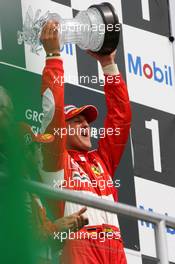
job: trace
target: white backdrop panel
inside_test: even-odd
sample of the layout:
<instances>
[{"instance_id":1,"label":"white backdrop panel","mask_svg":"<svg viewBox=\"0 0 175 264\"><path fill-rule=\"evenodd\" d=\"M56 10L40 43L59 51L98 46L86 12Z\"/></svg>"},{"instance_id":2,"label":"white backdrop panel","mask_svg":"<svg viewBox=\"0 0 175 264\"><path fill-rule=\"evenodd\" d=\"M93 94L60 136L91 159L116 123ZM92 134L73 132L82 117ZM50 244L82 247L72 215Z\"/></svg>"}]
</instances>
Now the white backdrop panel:
<instances>
[{"instance_id":1,"label":"white backdrop panel","mask_svg":"<svg viewBox=\"0 0 175 264\"><path fill-rule=\"evenodd\" d=\"M175 198L175 188L167 186L137 177L135 177L136 197L137 207L143 206L145 210L149 209L159 213L164 214L175 217L174 196ZM139 221L139 231L141 251L143 255L144 254L149 256L156 257L155 244L154 234L154 230L151 223L147 223ZM169 254L169 260L175 262L175 253L174 249L175 241L175 230L168 228L167 231L168 248Z\"/></svg>"},{"instance_id":2,"label":"white backdrop panel","mask_svg":"<svg viewBox=\"0 0 175 264\"><path fill-rule=\"evenodd\" d=\"M174 100L175 96L175 80L174 73L173 56L172 45L167 38L159 35L135 28L127 25L123 25L124 45L125 60L126 66L127 81L129 92L130 98L132 101L171 113L175 114ZM146 74L149 78L146 77L144 73L144 68Z\"/></svg>"}]
</instances>

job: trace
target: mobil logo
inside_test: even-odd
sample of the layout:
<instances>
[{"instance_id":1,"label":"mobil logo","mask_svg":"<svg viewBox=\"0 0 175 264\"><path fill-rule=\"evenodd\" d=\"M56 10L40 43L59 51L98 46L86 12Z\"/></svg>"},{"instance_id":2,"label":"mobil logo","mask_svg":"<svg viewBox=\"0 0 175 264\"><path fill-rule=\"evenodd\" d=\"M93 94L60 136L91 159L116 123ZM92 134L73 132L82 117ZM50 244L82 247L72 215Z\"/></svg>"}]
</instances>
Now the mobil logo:
<instances>
[{"instance_id":1,"label":"mobil logo","mask_svg":"<svg viewBox=\"0 0 175 264\"><path fill-rule=\"evenodd\" d=\"M61 48L61 52L65 52L67 54L65 55L73 56L73 45L71 43L67 43Z\"/></svg>"},{"instance_id":2,"label":"mobil logo","mask_svg":"<svg viewBox=\"0 0 175 264\"><path fill-rule=\"evenodd\" d=\"M147 228L151 228L153 229L155 228L155 224L154 224L150 222L148 222L144 220L139 220L141 224L141 226L143 226ZM142 205L139 205L139 208L146 211L154 213L154 210L151 208L144 209L146 208ZM167 228L167 233L172 234L170 235L175 235L175 229L173 228L167 227L166 230ZM164 212L165 216L168 216L168 213L165 212L165 214Z\"/></svg>"},{"instance_id":3,"label":"mobil logo","mask_svg":"<svg viewBox=\"0 0 175 264\"><path fill-rule=\"evenodd\" d=\"M141 57L139 56L134 56L130 53L128 53L128 64L129 72L130 74L134 74L138 76L148 78L146 79L154 80L154 81L159 83L163 83L169 86L173 86L172 75L172 67L168 65L164 65L163 67L159 65L154 61L151 62L153 63L144 63Z\"/></svg>"}]
</instances>

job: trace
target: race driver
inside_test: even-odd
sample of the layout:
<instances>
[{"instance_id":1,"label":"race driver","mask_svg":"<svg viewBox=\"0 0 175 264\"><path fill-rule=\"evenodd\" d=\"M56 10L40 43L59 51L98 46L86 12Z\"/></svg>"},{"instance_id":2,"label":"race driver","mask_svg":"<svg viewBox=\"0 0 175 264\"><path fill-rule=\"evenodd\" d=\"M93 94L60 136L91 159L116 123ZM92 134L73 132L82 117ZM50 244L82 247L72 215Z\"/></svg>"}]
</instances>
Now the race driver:
<instances>
[{"instance_id":1,"label":"race driver","mask_svg":"<svg viewBox=\"0 0 175 264\"><path fill-rule=\"evenodd\" d=\"M42 85L42 94L44 117L42 126L43 132L49 133L55 135L55 140L48 146L42 148L43 162L41 173L43 181L52 186L63 187L82 193L82 195L92 195L96 198L100 198L112 201L117 201L117 190L111 182L115 171L119 163L127 141L131 122L131 110L126 86L119 71L117 66L114 61L115 52L109 55L98 55L89 51L88 53L100 62L105 76L105 83L104 87L107 109L107 114L104 123L105 132L110 130L110 134L106 133L104 137L99 139L97 150L91 150L90 129L90 123L96 119L98 114L96 107L91 105L83 106L79 108L73 105L64 106L64 77L63 62L60 56L59 34L59 25L54 21L48 21L44 26L41 34L41 38L46 54L46 65L43 72ZM110 263L123 264L127 263L120 233L117 215L101 210L94 209L88 207L84 217L88 218L89 224L84 226L77 234L76 239L69 238L65 240L62 256L62 263L67 264L88 264L86 263L95 264ZM57 204L57 210L60 216L66 216L81 209L81 205L68 202ZM65 131L69 132L70 128L76 133L60 133L61 129ZM77 230L83 218L77 221ZM101 179L105 181L105 188L100 183ZM121 133L114 133L119 128Z\"/></svg>"}]
</instances>

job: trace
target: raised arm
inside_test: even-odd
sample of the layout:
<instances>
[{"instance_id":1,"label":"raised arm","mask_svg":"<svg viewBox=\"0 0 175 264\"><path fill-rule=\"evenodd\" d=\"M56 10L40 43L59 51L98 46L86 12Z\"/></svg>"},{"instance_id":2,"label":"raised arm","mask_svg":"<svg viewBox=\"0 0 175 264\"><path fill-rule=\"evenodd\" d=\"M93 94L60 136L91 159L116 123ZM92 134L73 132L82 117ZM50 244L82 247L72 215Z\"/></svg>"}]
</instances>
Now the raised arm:
<instances>
[{"instance_id":1,"label":"raised arm","mask_svg":"<svg viewBox=\"0 0 175 264\"><path fill-rule=\"evenodd\" d=\"M106 102L107 110L107 114L105 118L104 124L105 132L105 137L100 139L98 143L98 150L99 154L105 163L112 178L116 169L119 163L127 142L131 121L131 110L127 88L125 83L122 78L121 74L119 73L118 68L114 61L115 53L114 51L111 55L100 56L92 54L101 64L105 77L105 83L104 87Z\"/></svg>"},{"instance_id":2,"label":"raised arm","mask_svg":"<svg viewBox=\"0 0 175 264\"><path fill-rule=\"evenodd\" d=\"M65 136L62 137L60 133L61 129L65 127L64 106L64 76L63 63L60 57L60 53L58 32L57 27L58 26L55 22L51 21L46 23L42 30L41 39L47 56L45 68L44 67L42 78L42 88L41 92L42 96L42 104L43 108L44 116L42 124L42 132L53 134L55 134L55 138L53 142L42 146L42 155L43 159L42 166L40 173L43 181L48 184L54 186L54 181L60 182L64 180L64 161L66 150L66 140Z\"/></svg>"}]
</instances>

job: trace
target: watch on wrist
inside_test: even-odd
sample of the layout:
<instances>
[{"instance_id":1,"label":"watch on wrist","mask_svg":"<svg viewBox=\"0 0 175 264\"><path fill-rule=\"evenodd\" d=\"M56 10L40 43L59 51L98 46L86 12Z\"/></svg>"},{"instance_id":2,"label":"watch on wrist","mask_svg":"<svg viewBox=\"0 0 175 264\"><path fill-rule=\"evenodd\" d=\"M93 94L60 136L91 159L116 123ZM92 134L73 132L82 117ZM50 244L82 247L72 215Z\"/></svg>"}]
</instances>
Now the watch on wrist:
<instances>
[{"instance_id":1,"label":"watch on wrist","mask_svg":"<svg viewBox=\"0 0 175 264\"><path fill-rule=\"evenodd\" d=\"M48 58L52 57L56 57L60 56L60 55L59 51L58 53L49 53L45 56Z\"/></svg>"}]
</instances>

